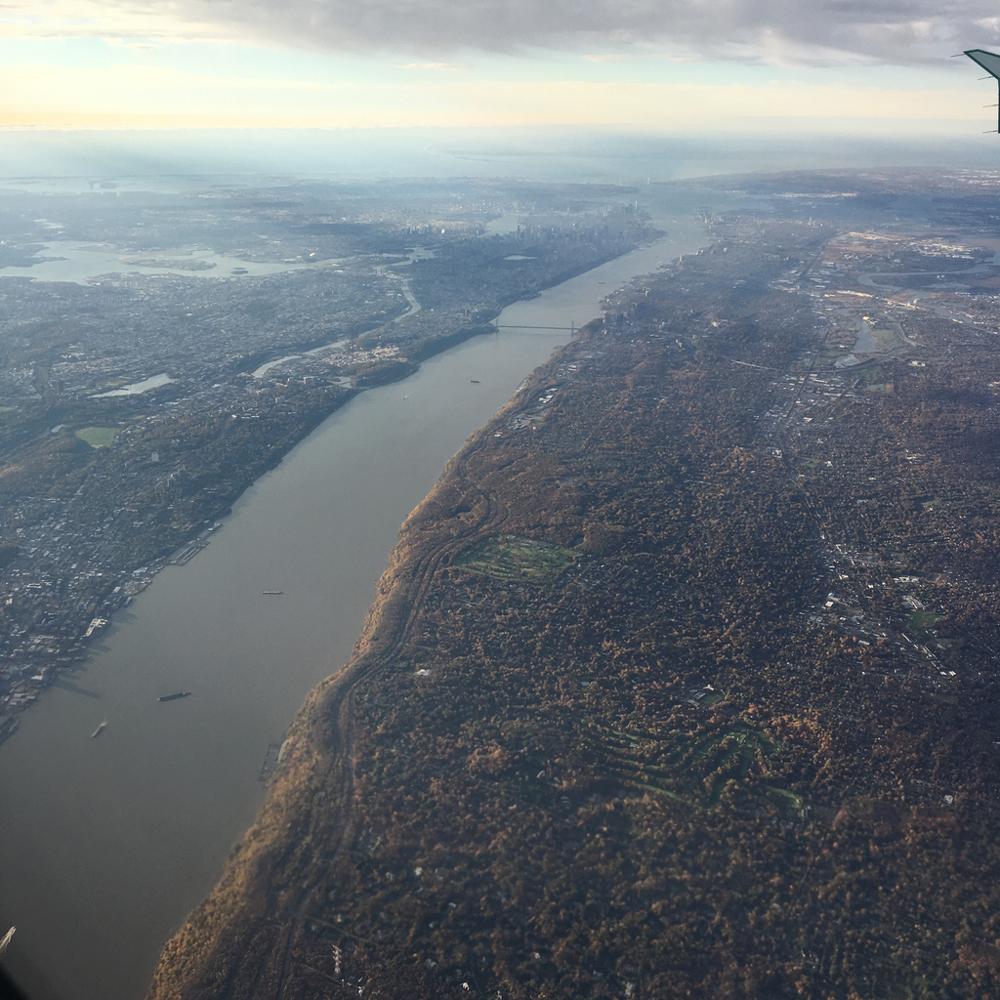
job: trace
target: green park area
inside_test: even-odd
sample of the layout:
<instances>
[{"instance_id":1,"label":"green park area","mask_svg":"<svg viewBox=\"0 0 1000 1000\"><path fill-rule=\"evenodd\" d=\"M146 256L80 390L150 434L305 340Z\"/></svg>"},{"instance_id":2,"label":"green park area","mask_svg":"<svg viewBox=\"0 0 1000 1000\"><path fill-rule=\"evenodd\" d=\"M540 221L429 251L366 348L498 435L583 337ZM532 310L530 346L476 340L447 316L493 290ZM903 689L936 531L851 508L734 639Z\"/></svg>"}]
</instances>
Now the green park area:
<instances>
[{"instance_id":1,"label":"green park area","mask_svg":"<svg viewBox=\"0 0 1000 1000\"><path fill-rule=\"evenodd\" d=\"M932 612L921 610L915 610L910 616L908 620L908 628L914 634L916 638L925 639L929 634L939 620L940 616Z\"/></svg>"},{"instance_id":2,"label":"green park area","mask_svg":"<svg viewBox=\"0 0 1000 1000\"><path fill-rule=\"evenodd\" d=\"M576 555L572 550L556 545L516 536L502 535L486 539L471 546L459 555L454 564L470 571L510 582L547 583L554 579L575 561Z\"/></svg>"},{"instance_id":3,"label":"green park area","mask_svg":"<svg viewBox=\"0 0 1000 1000\"><path fill-rule=\"evenodd\" d=\"M803 809L802 798L790 790L765 783L759 779L766 770L766 761L779 750L778 746L760 730L742 723L737 723L696 739L681 737L677 745L666 753L661 752L660 741L654 734L601 730L600 743L608 775L616 778L629 787L656 794L668 799L695 804L699 802L712 806L717 804L726 784L733 780L739 788L746 789L757 803L800 814Z\"/></svg>"},{"instance_id":4,"label":"green park area","mask_svg":"<svg viewBox=\"0 0 1000 1000\"><path fill-rule=\"evenodd\" d=\"M109 446L115 439L118 433L118 428L101 426L88 426L76 429L75 436L93 448L101 448Z\"/></svg>"}]
</instances>

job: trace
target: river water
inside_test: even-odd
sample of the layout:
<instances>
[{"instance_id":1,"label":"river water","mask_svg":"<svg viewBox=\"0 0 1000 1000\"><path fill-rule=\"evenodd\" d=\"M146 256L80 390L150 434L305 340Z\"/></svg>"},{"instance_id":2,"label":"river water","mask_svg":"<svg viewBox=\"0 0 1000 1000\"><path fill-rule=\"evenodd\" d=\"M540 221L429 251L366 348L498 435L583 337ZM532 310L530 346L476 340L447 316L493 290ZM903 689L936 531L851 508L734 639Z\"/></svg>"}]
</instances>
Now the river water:
<instances>
[{"instance_id":1,"label":"river water","mask_svg":"<svg viewBox=\"0 0 1000 1000\"><path fill-rule=\"evenodd\" d=\"M253 819L265 790L258 778L269 744L277 743L310 687L347 661L403 518L432 486L446 462L568 335L541 330L509 331L473 339L427 362L410 379L363 393L327 420L241 498L207 547L185 566L169 566L112 624L82 669L48 692L23 716L20 730L0 748L0 816L3 854L0 863L0 933L14 923L18 930L4 962L34 1000L131 1000L142 995L164 940L213 885L234 842ZM599 300L623 283L705 243L704 231L696 221L666 220L670 236L503 311L501 322L517 326L578 326L599 314ZM159 694L190 689L192 697L159 704ZM104 718L109 726L94 740L89 736Z\"/></svg>"},{"instance_id":2,"label":"river water","mask_svg":"<svg viewBox=\"0 0 1000 1000\"><path fill-rule=\"evenodd\" d=\"M40 281L64 281L83 284L102 275L114 273L128 273L145 275L166 274L205 278L254 276L272 274L309 267L336 266L336 260L317 263L253 261L220 254L206 249L188 248L156 254L128 255L108 246L61 239L43 245L37 261L29 266L14 266L0 267L0 277L25 277ZM196 262L205 266L201 269L182 266L186 263Z\"/></svg>"},{"instance_id":3,"label":"river water","mask_svg":"<svg viewBox=\"0 0 1000 1000\"><path fill-rule=\"evenodd\" d=\"M138 395L174 382L175 380L165 373L160 374L150 377L138 382L129 384L116 389L96 394L91 398L109 398L125 396Z\"/></svg>"}]
</instances>

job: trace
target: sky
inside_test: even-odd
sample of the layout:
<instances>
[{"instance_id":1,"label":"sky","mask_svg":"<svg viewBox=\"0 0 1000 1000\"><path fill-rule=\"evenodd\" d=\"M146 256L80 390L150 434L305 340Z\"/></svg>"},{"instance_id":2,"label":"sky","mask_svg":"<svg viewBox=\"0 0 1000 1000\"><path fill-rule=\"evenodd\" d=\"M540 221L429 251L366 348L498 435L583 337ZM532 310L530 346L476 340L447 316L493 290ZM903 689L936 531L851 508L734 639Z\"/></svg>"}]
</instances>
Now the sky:
<instances>
[{"instance_id":1,"label":"sky","mask_svg":"<svg viewBox=\"0 0 1000 1000\"><path fill-rule=\"evenodd\" d=\"M968 134L993 126L996 114L981 107L997 100L997 90L969 60L949 58L967 47L1000 47L1000 7L975 0L931 4L923 0L502 0L0 0L0 129L272 128L610 126L684 133L735 127L763 133L805 123L817 131L855 131L876 134Z\"/></svg>"}]
</instances>

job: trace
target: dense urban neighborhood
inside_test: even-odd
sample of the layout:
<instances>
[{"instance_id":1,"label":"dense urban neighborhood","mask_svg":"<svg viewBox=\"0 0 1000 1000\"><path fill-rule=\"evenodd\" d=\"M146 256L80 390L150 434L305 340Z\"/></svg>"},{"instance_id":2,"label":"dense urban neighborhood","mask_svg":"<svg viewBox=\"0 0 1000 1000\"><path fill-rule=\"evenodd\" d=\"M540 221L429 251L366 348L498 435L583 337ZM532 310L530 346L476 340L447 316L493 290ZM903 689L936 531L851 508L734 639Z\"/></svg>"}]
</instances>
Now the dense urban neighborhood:
<instances>
[{"instance_id":1,"label":"dense urban neighborhood","mask_svg":"<svg viewBox=\"0 0 1000 1000\"><path fill-rule=\"evenodd\" d=\"M0 330L0 499L0 615L0 739L17 728L18 716L60 672L78 663L112 618L167 562L184 562L199 550L243 491L327 416L362 389L407 376L421 360L468 337L495 331L490 322L504 306L637 246L654 232L620 191L580 185L450 184L323 185L303 182L258 191L240 187L166 195L102 190L73 195L9 192L0 195Z\"/></svg>"}]
</instances>

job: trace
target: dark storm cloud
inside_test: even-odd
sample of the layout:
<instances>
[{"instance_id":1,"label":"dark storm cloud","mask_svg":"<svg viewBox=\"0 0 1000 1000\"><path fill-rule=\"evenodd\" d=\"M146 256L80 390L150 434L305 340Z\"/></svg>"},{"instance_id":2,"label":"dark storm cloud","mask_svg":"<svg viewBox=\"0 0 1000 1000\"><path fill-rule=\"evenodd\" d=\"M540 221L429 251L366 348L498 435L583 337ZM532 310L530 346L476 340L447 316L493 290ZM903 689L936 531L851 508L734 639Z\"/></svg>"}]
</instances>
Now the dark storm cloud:
<instances>
[{"instance_id":1,"label":"dark storm cloud","mask_svg":"<svg viewBox=\"0 0 1000 1000\"><path fill-rule=\"evenodd\" d=\"M169 7L185 19L260 39L334 50L399 50L428 53L464 50L515 51L535 47L604 52L647 42L674 53L776 61L829 62L853 58L902 63L936 59L964 48L990 44L1000 37L1000 5L985 2L931 3L926 0L800 0L494 0L176 0Z\"/></svg>"}]
</instances>

